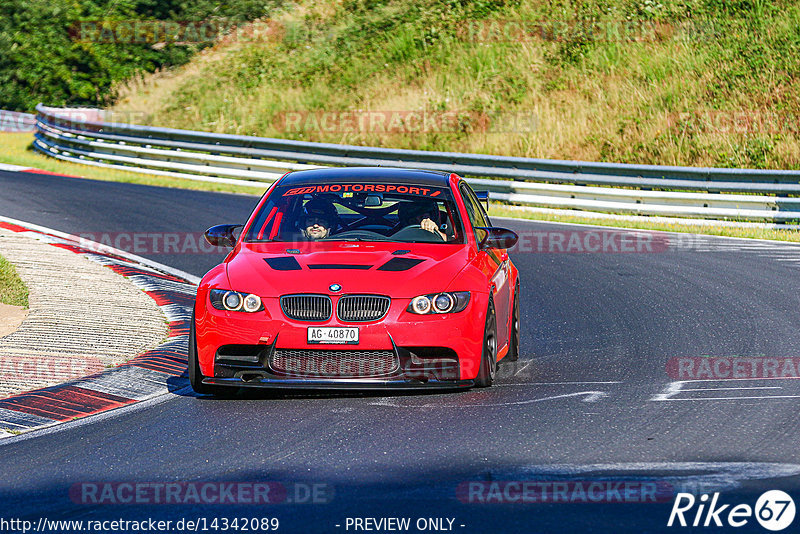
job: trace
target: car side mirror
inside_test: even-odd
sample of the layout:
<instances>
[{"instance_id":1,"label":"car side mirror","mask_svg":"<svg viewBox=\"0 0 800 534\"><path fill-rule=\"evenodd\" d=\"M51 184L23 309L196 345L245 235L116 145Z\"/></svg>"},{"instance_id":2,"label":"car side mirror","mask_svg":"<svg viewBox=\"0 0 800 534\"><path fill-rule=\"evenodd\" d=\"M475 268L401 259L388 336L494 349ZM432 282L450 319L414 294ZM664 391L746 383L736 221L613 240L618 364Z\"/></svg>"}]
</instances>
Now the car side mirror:
<instances>
[{"instance_id":1,"label":"car side mirror","mask_svg":"<svg viewBox=\"0 0 800 534\"><path fill-rule=\"evenodd\" d=\"M494 248L501 249L507 249L511 248L517 243L519 236L511 230L497 227L475 227L480 249Z\"/></svg>"},{"instance_id":2,"label":"car side mirror","mask_svg":"<svg viewBox=\"0 0 800 534\"><path fill-rule=\"evenodd\" d=\"M226 224L211 227L204 233L204 237L209 244L219 247L235 247L237 239L234 235L234 230L243 226L244 225L234 225Z\"/></svg>"}]
</instances>

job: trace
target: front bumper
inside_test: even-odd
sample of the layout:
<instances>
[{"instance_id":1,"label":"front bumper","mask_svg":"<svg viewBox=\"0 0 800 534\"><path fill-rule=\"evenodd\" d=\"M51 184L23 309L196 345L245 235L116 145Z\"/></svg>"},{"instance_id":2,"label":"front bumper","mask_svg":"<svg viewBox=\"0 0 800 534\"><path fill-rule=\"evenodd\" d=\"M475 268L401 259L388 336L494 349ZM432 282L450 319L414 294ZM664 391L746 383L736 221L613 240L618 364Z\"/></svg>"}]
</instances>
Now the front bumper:
<instances>
[{"instance_id":1,"label":"front bumper","mask_svg":"<svg viewBox=\"0 0 800 534\"><path fill-rule=\"evenodd\" d=\"M203 381L210 384L258 387L290 388L294 387L355 389L402 389L423 387L432 388L457 388L472 386L472 380L460 380L461 370L457 356L454 351L444 348L414 348L414 352L392 344L392 349L379 351L323 348L297 350L276 348L280 345L277 339L272 345L228 345L220 347L214 356L213 375Z\"/></svg>"},{"instance_id":2,"label":"front bumper","mask_svg":"<svg viewBox=\"0 0 800 534\"><path fill-rule=\"evenodd\" d=\"M417 316L405 311L410 299L394 299L386 316L379 321L357 324L340 322L334 317L323 323L306 323L289 320L282 313L277 299L263 299L265 308L261 313L249 314L216 310L207 301L207 291L199 291L196 312L197 350L200 369L210 384L271 387L331 387L354 388L469 387L476 376L481 356L484 318L479 311L485 308L488 296L475 294L464 311L447 315ZM347 376L333 376L329 373L288 372L273 365L272 355L277 351L323 351L335 356L340 351L393 351L398 364L389 372ZM359 326L361 339L357 345L323 345L306 343L306 331L309 326Z\"/></svg>"}]
</instances>

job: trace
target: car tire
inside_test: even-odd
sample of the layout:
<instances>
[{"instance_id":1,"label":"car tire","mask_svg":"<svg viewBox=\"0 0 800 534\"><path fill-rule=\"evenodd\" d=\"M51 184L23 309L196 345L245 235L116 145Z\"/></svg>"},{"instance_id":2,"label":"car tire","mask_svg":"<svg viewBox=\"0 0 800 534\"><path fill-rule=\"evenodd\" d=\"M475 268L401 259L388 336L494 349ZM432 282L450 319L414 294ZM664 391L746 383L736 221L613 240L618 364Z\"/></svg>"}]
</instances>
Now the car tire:
<instances>
[{"instance_id":1,"label":"car tire","mask_svg":"<svg viewBox=\"0 0 800 534\"><path fill-rule=\"evenodd\" d=\"M204 377L201 372L197 355L197 344L195 328L195 316L193 312L192 316L190 328L188 348L188 372L191 387L196 393L214 395L229 395L235 392L236 388L203 384L202 381Z\"/></svg>"},{"instance_id":2,"label":"car tire","mask_svg":"<svg viewBox=\"0 0 800 534\"><path fill-rule=\"evenodd\" d=\"M475 386L481 388L491 386L495 377L497 365L497 335L496 316L493 302L490 297L486 315L486 321L483 339L481 360L478 373L475 380Z\"/></svg>"},{"instance_id":3,"label":"car tire","mask_svg":"<svg viewBox=\"0 0 800 534\"><path fill-rule=\"evenodd\" d=\"M519 290L519 283L517 283L513 297L512 308L512 315L510 335L509 346L509 350L504 360L511 362L517 361L519 357L519 335L520 331Z\"/></svg>"}]
</instances>

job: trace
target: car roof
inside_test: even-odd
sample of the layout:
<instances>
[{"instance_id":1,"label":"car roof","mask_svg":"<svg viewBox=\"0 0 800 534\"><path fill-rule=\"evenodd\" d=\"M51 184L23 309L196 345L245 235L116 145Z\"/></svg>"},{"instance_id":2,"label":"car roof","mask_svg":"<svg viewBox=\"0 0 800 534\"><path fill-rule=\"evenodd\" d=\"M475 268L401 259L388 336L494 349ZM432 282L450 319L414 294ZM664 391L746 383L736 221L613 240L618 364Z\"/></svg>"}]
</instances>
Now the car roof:
<instances>
[{"instance_id":1,"label":"car roof","mask_svg":"<svg viewBox=\"0 0 800 534\"><path fill-rule=\"evenodd\" d=\"M435 187L448 187L451 173L448 172L384 167L350 167L346 168L326 168L291 172L283 177L280 185L292 185L315 184L326 182L361 181L370 183L387 182L420 185L427 185Z\"/></svg>"}]
</instances>

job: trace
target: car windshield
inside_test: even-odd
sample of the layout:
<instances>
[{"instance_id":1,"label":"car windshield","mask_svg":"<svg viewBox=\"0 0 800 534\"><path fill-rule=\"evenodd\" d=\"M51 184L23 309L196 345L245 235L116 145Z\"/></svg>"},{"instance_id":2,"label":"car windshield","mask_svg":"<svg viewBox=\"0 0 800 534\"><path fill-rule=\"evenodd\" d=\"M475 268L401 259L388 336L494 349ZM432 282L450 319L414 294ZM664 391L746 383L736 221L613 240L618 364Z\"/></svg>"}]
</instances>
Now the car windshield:
<instances>
[{"instance_id":1,"label":"car windshield","mask_svg":"<svg viewBox=\"0 0 800 534\"><path fill-rule=\"evenodd\" d=\"M381 183L338 183L292 184L275 188L261 207L245 234L244 242L346 241L393 242L415 242L453 244L464 243L464 233L450 189L425 185Z\"/></svg>"}]
</instances>

